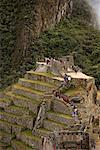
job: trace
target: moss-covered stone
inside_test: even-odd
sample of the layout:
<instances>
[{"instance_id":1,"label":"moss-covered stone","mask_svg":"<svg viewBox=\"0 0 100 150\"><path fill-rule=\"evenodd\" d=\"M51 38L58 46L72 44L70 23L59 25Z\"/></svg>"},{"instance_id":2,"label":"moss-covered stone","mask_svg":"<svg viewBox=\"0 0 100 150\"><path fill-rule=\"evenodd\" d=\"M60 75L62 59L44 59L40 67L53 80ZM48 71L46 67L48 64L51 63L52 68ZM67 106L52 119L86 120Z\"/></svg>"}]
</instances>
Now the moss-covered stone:
<instances>
[{"instance_id":1,"label":"moss-covered stone","mask_svg":"<svg viewBox=\"0 0 100 150\"><path fill-rule=\"evenodd\" d=\"M41 138L37 137L39 136L34 136L32 133L32 131L28 130L21 132L19 139L25 143L26 144L32 147L32 148L41 149L42 148L41 145L42 143Z\"/></svg>"}]
</instances>

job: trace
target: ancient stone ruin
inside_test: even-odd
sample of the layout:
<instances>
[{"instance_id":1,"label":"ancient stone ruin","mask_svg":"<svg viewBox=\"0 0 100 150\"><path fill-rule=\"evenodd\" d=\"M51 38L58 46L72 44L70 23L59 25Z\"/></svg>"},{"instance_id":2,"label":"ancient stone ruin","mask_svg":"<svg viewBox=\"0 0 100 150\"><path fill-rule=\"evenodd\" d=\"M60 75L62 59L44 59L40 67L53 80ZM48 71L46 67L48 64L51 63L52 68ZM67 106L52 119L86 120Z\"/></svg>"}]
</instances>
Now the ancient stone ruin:
<instances>
[{"instance_id":1,"label":"ancient stone ruin","mask_svg":"<svg viewBox=\"0 0 100 150\"><path fill-rule=\"evenodd\" d=\"M25 74L24 78L20 78L18 82L9 90L5 90L2 95L0 99L0 150L33 150L31 149L41 150L45 148L44 146L46 141L49 141L49 145L45 145L48 146L53 145L53 148L60 149L74 149L78 146L85 150L89 150L91 146L91 139L95 139L94 135L97 139L100 132L99 116L100 112L99 107L96 103L96 98L97 90L95 85L95 81L93 77L90 77L82 73L80 69L74 65L74 61L72 56L66 56L58 60L46 58L43 62L37 62L37 67L35 71L33 70L29 71ZM65 74L71 79L65 84L64 79ZM77 108L77 114L76 116L72 113ZM60 140L63 135L62 143ZM74 102L75 106L71 104ZM87 143L85 146L84 142ZM54 143L52 142L54 138Z\"/></svg>"}]
</instances>

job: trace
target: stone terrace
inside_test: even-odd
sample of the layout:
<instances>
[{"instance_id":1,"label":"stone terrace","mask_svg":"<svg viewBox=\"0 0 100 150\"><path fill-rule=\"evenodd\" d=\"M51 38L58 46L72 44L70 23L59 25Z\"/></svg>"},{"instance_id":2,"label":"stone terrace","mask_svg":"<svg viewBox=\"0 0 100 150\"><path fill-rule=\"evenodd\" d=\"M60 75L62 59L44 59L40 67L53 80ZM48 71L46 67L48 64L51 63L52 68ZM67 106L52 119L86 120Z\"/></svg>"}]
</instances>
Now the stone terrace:
<instances>
[{"instance_id":1,"label":"stone terrace","mask_svg":"<svg viewBox=\"0 0 100 150\"><path fill-rule=\"evenodd\" d=\"M67 129L69 128L69 126L74 124L74 121L71 115L71 111L69 107L64 104L63 102L58 99L45 97L48 106L47 109L46 116L44 120L43 125L36 129L35 133L33 135L32 129L33 131L35 120L36 120L39 109L41 103L44 99L44 95L47 93L51 93L55 89L61 84L61 80L54 75L50 73L39 73L32 71L28 71L24 78L19 79L18 83L13 86L11 91L9 91L5 92L5 96L2 98L0 98L0 149L3 150L7 150L11 149L16 150L28 150L35 149L40 150L41 148L41 143L42 141L41 136L45 136L49 134L51 131Z\"/></svg>"}]
</instances>

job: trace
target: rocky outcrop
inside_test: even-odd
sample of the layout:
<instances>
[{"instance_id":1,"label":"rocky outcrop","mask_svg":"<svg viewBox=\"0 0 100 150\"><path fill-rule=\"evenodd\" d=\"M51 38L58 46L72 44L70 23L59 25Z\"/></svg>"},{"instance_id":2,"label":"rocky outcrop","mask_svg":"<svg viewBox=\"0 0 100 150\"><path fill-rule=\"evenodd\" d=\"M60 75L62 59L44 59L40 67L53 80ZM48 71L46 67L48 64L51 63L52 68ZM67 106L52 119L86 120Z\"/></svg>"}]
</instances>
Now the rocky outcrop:
<instances>
[{"instance_id":1,"label":"rocky outcrop","mask_svg":"<svg viewBox=\"0 0 100 150\"><path fill-rule=\"evenodd\" d=\"M34 36L38 35L40 32L45 30L50 27L54 26L56 23L60 22L62 18L66 17L66 15L70 15L72 11L72 0L61 0L63 1L57 0L50 0L52 1L48 0L38 0L36 3L35 8L34 12L35 11L34 15L35 14L34 30L35 32L34 31Z\"/></svg>"},{"instance_id":2,"label":"rocky outcrop","mask_svg":"<svg viewBox=\"0 0 100 150\"><path fill-rule=\"evenodd\" d=\"M72 0L35 0L34 3L32 1L32 5L29 1L27 5L29 5L30 9L29 11L30 15L25 13L27 13L27 10L26 12L24 7L23 11L20 2L19 3L19 11L21 8L21 15L20 13L18 14L23 16L22 21L23 20L23 23L21 22L18 23L17 35L16 46L15 52L13 53L14 59L15 57L14 61L16 64L16 57L19 62L21 57L22 60L22 57L20 56L19 58L19 55L21 55L24 57L29 53L27 51L29 47L32 40L33 39L37 37L42 32L48 29L49 28L53 27L58 23L65 17L68 16L69 18L72 12L73 3ZM21 49L20 54L19 53L19 49L20 51ZM31 5L33 6L30 6ZM23 19L24 18L24 21Z\"/></svg>"}]
</instances>

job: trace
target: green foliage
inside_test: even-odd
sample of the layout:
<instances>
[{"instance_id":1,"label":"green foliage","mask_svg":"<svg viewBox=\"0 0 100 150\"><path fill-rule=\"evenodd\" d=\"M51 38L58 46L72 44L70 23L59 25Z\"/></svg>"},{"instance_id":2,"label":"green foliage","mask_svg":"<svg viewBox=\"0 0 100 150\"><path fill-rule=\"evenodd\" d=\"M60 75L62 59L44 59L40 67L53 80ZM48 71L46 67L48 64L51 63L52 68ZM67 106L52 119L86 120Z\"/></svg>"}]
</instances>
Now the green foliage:
<instances>
[{"instance_id":1,"label":"green foliage","mask_svg":"<svg viewBox=\"0 0 100 150\"><path fill-rule=\"evenodd\" d=\"M18 34L17 36L18 32L17 31L21 28L23 24L26 25L30 24L30 21L32 24L32 12L34 5L35 0L34 2L33 0L29 2L28 0L17 1L15 0L4 0L0 1L0 88L5 87L11 84L12 83L17 81L18 77L24 75L26 70L29 70L34 67L35 63L35 59L34 54L31 50L31 46L27 51L28 55L23 58L21 56L20 60L21 60L18 64L17 61L19 60L15 60L16 62L16 66L14 66L13 61L14 57L13 53L14 54L16 55L15 50L17 53L18 49L16 49ZM22 54L18 54L19 58L21 55ZM20 53L22 53L21 50Z\"/></svg>"},{"instance_id":2,"label":"green foliage","mask_svg":"<svg viewBox=\"0 0 100 150\"><path fill-rule=\"evenodd\" d=\"M96 82L99 86L100 82L100 78L99 80L100 74L100 31L99 31L95 29L91 26L80 24L81 19L80 21L78 18L73 17L70 19L66 19L60 23L53 29L51 29L43 33L33 44L33 50L37 52L37 57L44 57L42 56L58 58L65 55L71 54L74 56L75 60L75 64L82 68L83 70L83 72L87 73L87 74L95 77L96 78Z\"/></svg>"},{"instance_id":3,"label":"green foliage","mask_svg":"<svg viewBox=\"0 0 100 150\"><path fill-rule=\"evenodd\" d=\"M23 0L19 1L13 0L2 0L0 3L0 51L0 87L5 87L17 81L18 78L25 74L25 71L34 68L36 59L40 59L45 56L48 57L53 57L58 58L64 55L73 54L75 58L75 63L82 68L84 72L95 77L96 77L96 82L99 86L100 84L100 31L95 30L95 29L90 26L91 20L91 15L90 11L91 9L88 5L84 0L74 0L73 17L69 19L65 19L54 28L44 32L45 33L41 34L39 38L33 41L27 50L27 55L23 56L22 57L23 50L20 50L20 53L18 54L19 50L19 49L16 48L18 35L17 31L24 27L30 28L32 30L34 25L33 21L34 22L36 18L34 14L34 9L34 4L39 2L36 0ZM20 58L20 63L19 61L15 59L16 63L16 67L13 63L13 56L16 55L16 52Z\"/></svg>"}]
</instances>

